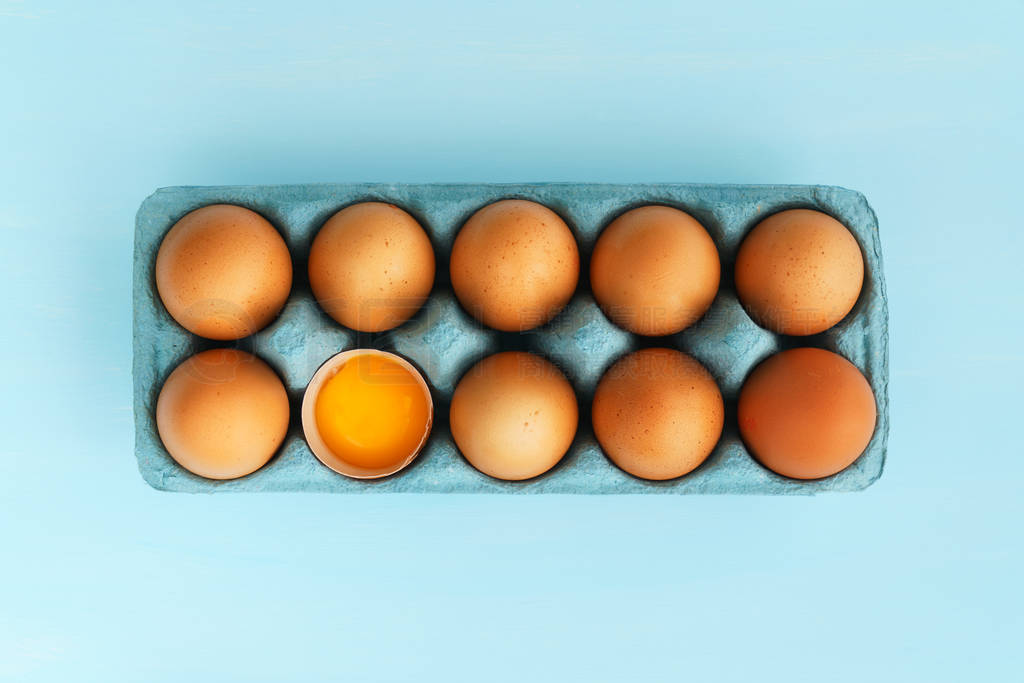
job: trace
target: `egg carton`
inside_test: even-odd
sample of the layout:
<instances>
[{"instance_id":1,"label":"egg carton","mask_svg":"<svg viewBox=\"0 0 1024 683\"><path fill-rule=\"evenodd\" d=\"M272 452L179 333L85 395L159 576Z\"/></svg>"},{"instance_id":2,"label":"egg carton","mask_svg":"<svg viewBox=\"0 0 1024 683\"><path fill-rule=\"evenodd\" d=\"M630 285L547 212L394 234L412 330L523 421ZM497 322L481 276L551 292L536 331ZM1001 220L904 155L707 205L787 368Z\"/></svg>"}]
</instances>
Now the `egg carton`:
<instances>
[{"instance_id":1,"label":"egg carton","mask_svg":"<svg viewBox=\"0 0 1024 683\"><path fill-rule=\"evenodd\" d=\"M826 491L856 491L871 485L883 472L888 430L888 314L877 220L865 197L858 192L832 186L542 183L538 184L323 184L280 186L178 187L159 189L144 201L137 214L134 259L134 403L137 459L143 479L158 490L190 492L251 491L301 491L355 493L413 492L633 494L659 493L810 494ZM214 203L238 204L262 214L281 232L293 256L294 282L286 307L271 325L246 339L224 343L199 338L179 326L164 309L155 286L154 265L161 240L170 227L187 212ZM736 414L737 396L745 377L761 360L780 350L801 346L824 347L849 359L864 373L874 392L879 410L875 431L867 449L853 465L832 477L811 481L791 480L762 467L747 451L739 436ZM678 349L698 358L715 377L725 400L725 426L719 443L701 467L678 479L658 482L635 478L616 467L603 454L590 425L590 406L598 380L609 365L626 353L653 345ZM203 479L178 466L163 447L156 428L155 405L164 380L179 363L197 352L221 346L246 349L268 362L283 379L291 401L291 425L282 447L265 467L243 478L225 481ZM315 458L303 438L299 410L305 386L321 363L342 350L367 347L395 351L419 367L430 385L435 404L434 430L419 457L403 471L379 480L354 480L333 472ZM564 311L543 327L522 333L503 333L485 327L462 310L452 290L447 266L453 241L462 224L481 206L506 198L530 199L553 209L572 227L581 251L580 287ZM682 333L648 339L619 329L603 315L588 288L589 255L601 230L625 210L648 204L665 204L686 211L701 222L718 245L722 266L721 288L706 316ZM493 479L473 468L459 453L446 424L450 399L459 379L477 360L502 350L530 350L561 366L577 392L580 411L579 431L568 453L554 469L530 481L512 482ZM393 331L376 334L361 333L342 327L321 311L309 287L306 264L312 239L327 219L341 208L361 201L390 202L413 214L431 237L437 258L437 277L428 303L411 319ZM865 256L865 279L859 300L846 319L824 333L808 337L779 336L756 325L738 301L733 284L733 266L740 240L761 218L790 208L812 208L835 216L855 234Z\"/></svg>"}]
</instances>

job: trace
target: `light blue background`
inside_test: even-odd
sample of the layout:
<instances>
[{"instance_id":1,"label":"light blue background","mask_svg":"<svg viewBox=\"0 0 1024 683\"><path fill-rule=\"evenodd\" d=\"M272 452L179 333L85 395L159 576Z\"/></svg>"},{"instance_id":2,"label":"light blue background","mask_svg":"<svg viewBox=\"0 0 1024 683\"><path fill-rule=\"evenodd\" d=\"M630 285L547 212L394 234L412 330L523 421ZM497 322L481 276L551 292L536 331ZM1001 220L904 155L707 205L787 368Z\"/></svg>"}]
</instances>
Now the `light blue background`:
<instances>
[{"instance_id":1,"label":"light blue background","mask_svg":"<svg viewBox=\"0 0 1024 683\"><path fill-rule=\"evenodd\" d=\"M1022 406L1021 161L1024 154L1022 3L794 3L473 3L428 8L428 3L162 3L0 2L0 256L3 401L0 470L0 681L430 681L709 680L736 681L1004 681L1021 674L1012 654L1022 640ZM132 451L129 288L134 211L151 189L170 184L439 181L565 180L832 183L863 190L879 214L892 308L892 426L887 473L867 492L811 498L230 495L161 495L142 483Z\"/></svg>"}]
</instances>

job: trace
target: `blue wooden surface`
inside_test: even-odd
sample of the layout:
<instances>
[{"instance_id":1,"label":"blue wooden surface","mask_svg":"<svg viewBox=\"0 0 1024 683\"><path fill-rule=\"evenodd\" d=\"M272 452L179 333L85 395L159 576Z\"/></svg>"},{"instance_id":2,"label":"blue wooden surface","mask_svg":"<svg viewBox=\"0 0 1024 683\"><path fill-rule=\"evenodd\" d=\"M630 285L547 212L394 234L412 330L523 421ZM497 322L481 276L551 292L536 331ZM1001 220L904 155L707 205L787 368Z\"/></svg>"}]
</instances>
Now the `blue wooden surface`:
<instances>
[{"instance_id":1,"label":"blue wooden surface","mask_svg":"<svg viewBox=\"0 0 1024 683\"><path fill-rule=\"evenodd\" d=\"M1023 6L1017 1L959 5L871 0L843 6L816 2L459 3L110 2L0 1L0 259L3 399L0 467L0 681L648 681L1010 681L1022 630L1020 388L1023 384L1020 161L1024 157ZM185 496L155 492L140 479L134 458L130 393L132 224L140 199L161 186L327 182L537 181L831 183L862 190L881 219L891 316L891 431L885 475L864 493L807 497L705 496L338 496L310 494Z\"/></svg>"}]
</instances>

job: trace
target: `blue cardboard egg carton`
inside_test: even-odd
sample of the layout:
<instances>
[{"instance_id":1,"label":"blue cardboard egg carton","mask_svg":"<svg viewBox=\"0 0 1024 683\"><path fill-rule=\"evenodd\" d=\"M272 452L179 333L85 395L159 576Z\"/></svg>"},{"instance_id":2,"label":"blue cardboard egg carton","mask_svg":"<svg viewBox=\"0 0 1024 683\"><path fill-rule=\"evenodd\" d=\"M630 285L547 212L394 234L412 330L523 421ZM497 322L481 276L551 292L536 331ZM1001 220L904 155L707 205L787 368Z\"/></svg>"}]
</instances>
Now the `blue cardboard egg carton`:
<instances>
[{"instance_id":1,"label":"blue cardboard egg carton","mask_svg":"<svg viewBox=\"0 0 1024 683\"><path fill-rule=\"evenodd\" d=\"M678 493L812 494L824 491L856 491L871 485L883 472L888 431L888 315L877 221L863 194L831 186L541 183L537 184L323 184L280 186L178 187L159 189L142 203L136 219L133 290L134 314L133 370L136 453L142 478L159 490L188 492L253 491L500 493ZM214 203L238 204L262 214L281 232L293 256L295 283L283 312L271 325L246 339L224 343L199 338L180 327L164 309L155 286L154 263L163 235L187 212ZM862 456L846 470L825 479L799 482L773 473L754 460L741 441L736 421L736 400L745 377L761 360L782 349L811 345L831 350L851 360L867 377L877 400L878 416L874 436ZM640 480L615 467L603 454L590 426L590 405L597 382L606 368L625 353L649 346L669 346L693 355L713 373L725 399L726 417L721 441L703 465L684 477L662 482ZM207 480L177 466L160 442L155 420L156 400L164 380L179 363L195 353L219 345L252 351L271 365L283 379L292 402L291 426L281 449L265 467L247 477L226 481ZM434 430L419 457L405 470L380 480L353 480L322 466L306 445L298 416L304 388L320 364L339 351L363 346L394 351L416 364L430 384L435 404ZM452 291L446 266L458 228L480 207L505 197L536 200L560 214L578 238L582 264L579 288L568 306L546 326L519 334L502 333L483 326L463 311ZM711 308L699 322L679 334L656 338L639 337L616 327L603 315L588 287L589 254L601 230L623 211L651 203L678 207L700 220L717 244L722 262L722 286ZM561 367L577 391L581 421L575 441L563 460L548 473L524 482L499 481L477 471L459 454L447 426L448 402L461 375L480 358L508 348L541 353ZM437 259L437 277L428 303L410 320L395 330L378 334L359 333L338 325L319 308L306 279L306 262L313 237L329 216L349 204L370 200L394 203L416 217L432 239ZM737 248L747 232L764 217L789 208L811 208L829 213L848 227L860 243L866 264L862 294L850 314L831 330L809 337L786 337L758 327L739 304L731 279Z\"/></svg>"}]
</instances>

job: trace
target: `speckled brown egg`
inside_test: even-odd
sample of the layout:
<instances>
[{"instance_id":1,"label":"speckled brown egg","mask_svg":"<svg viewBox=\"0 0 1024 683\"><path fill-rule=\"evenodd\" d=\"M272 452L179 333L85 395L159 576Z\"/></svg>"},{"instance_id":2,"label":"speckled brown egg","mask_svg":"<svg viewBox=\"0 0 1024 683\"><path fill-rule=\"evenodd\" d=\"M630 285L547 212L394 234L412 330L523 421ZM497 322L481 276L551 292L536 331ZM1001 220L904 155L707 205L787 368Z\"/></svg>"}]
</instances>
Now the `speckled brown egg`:
<instances>
[{"instance_id":1,"label":"speckled brown egg","mask_svg":"<svg viewBox=\"0 0 1024 683\"><path fill-rule=\"evenodd\" d=\"M720 262L715 244L703 226L689 214L671 207L653 205L633 209L616 218L601 234L594 248L590 269L590 282L595 298L608 317L619 326L634 333L651 336L674 334L695 323L710 307L718 290L720 275Z\"/></svg>"},{"instance_id":2,"label":"speckled brown egg","mask_svg":"<svg viewBox=\"0 0 1024 683\"><path fill-rule=\"evenodd\" d=\"M231 340L248 336L268 325L280 312L290 294L292 279L292 264L288 249L282 237L268 221L257 213L239 206L219 204L204 207L186 214L171 228L162 241L155 264L155 277L159 295L170 315L187 330L203 337L219 340Z\"/></svg>"},{"instance_id":3,"label":"speckled brown egg","mask_svg":"<svg viewBox=\"0 0 1024 683\"><path fill-rule=\"evenodd\" d=\"M870 385L858 368L841 356L826 350L815 348L798 348L777 353L764 361L753 370L742 387L738 405L739 427L743 440L756 459L775 472L795 479L815 479L833 475L850 466L864 451L871 439L876 423L876 404Z\"/></svg>"},{"instance_id":4,"label":"speckled brown egg","mask_svg":"<svg viewBox=\"0 0 1024 683\"><path fill-rule=\"evenodd\" d=\"M736 259L735 280L738 295L749 314L763 327L783 334L806 335L819 333L835 325L849 313L858 299L864 279L864 262L857 240L842 223L822 212L802 209L778 212L758 223L742 242Z\"/></svg>"},{"instance_id":5,"label":"speckled brown egg","mask_svg":"<svg viewBox=\"0 0 1024 683\"><path fill-rule=\"evenodd\" d=\"M421 308L433 285L435 273L435 256L429 237L415 218L397 206L380 202L366 202L349 206L334 214L323 226L312 243L308 266L311 288L320 305L334 320L354 330L376 332L393 329L407 320Z\"/></svg>"},{"instance_id":6,"label":"speckled brown egg","mask_svg":"<svg viewBox=\"0 0 1024 683\"><path fill-rule=\"evenodd\" d=\"M507 480L523 480L541 475L559 462L572 443L578 425L578 407L575 394L569 382L557 367L541 357L526 352L503 352L485 358L468 371L456 387L450 407L451 433L461 453L478 470L492 477Z\"/></svg>"},{"instance_id":7,"label":"speckled brown egg","mask_svg":"<svg viewBox=\"0 0 1024 683\"><path fill-rule=\"evenodd\" d=\"M713 377L697 360L682 352L664 348L650 348L628 354L612 365L598 383L592 406L592 421L595 434L605 453L618 467L637 477L653 480L666 480L686 475L704 462L716 445L723 429L724 411L722 395Z\"/></svg>"},{"instance_id":8,"label":"speckled brown egg","mask_svg":"<svg viewBox=\"0 0 1024 683\"><path fill-rule=\"evenodd\" d=\"M478 210L459 231L453 246L450 263L452 285L461 304L468 312L489 327L504 331L523 331L544 324L564 308L575 290L579 276L579 255L575 238L567 225L555 212L537 203L523 200L501 200Z\"/></svg>"},{"instance_id":9,"label":"speckled brown egg","mask_svg":"<svg viewBox=\"0 0 1024 683\"><path fill-rule=\"evenodd\" d=\"M262 468L280 447L288 428L290 407L285 387L275 372L263 361L249 353L232 349L213 349L192 356L179 365L167 378L158 397L156 415L158 432L167 451L182 467L202 477L221 480L242 477Z\"/></svg>"}]
</instances>

